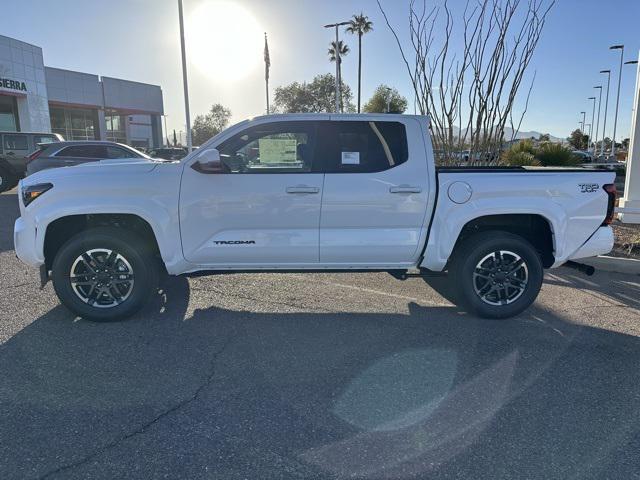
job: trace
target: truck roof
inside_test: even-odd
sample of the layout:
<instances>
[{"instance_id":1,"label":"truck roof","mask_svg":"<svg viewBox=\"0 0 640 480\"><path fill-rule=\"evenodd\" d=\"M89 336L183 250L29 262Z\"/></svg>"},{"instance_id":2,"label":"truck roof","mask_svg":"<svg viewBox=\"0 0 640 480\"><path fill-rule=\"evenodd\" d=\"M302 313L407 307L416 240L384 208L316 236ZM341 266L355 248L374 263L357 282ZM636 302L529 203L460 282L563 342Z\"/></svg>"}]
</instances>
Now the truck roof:
<instances>
[{"instance_id":1,"label":"truck roof","mask_svg":"<svg viewBox=\"0 0 640 480\"><path fill-rule=\"evenodd\" d=\"M338 119L352 120L355 119L370 120L374 119L378 120L382 119L391 120L396 119L419 118L424 119L429 117L426 115L414 115L406 114L384 113L334 113L328 112L326 113L293 113L275 114L263 115L249 118L248 121L259 120L280 120L284 118L292 120L300 120L327 119L327 117L339 117Z\"/></svg>"}]
</instances>

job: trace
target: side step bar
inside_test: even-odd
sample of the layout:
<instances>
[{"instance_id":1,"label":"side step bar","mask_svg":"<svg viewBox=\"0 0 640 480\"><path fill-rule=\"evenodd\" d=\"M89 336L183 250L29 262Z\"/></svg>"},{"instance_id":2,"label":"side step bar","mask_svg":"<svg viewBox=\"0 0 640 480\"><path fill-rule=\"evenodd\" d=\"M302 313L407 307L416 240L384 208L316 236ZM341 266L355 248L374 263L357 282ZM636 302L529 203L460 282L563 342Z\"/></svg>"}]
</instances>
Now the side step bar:
<instances>
[{"instance_id":1,"label":"side step bar","mask_svg":"<svg viewBox=\"0 0 640 480\"><path fill-rule=\"evenodd\" d=\"M446 272L433 271L426 269L420 269L419 271L399 270L389 270L388 273L393 277L399 280L406 280L409 278L424 278L443 277L447 276Z\"/></svg>"}]
</instances>

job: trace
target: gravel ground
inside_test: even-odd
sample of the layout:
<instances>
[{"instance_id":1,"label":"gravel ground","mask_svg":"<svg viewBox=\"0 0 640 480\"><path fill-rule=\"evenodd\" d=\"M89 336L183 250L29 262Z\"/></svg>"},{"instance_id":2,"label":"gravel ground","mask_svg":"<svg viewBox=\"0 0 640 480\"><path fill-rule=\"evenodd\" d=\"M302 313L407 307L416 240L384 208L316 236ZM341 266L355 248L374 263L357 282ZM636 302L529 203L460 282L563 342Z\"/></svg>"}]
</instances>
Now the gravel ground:
<instances>
[{"instance_id":1,"label":"gravel ground","mask_svg":"<svg viewBox=\"0 0 640 480\"><path fill-rule=\"evenodd\" d=\"M4 479L210 478L231 479L357 478L502 479L640 479L640 278L602 272L588 278L563 268L548 273L538 302L524 314L508 321L485 321L464 313L448 301L445 282L416 279L400 282L384 274L250 274L168 279L149 306L130 321L106 324L76 320L57 300L50 285L40 292L36 272L17 261L12 249L11 226L17 214L16 193L0 194L0 477Z\"/></svg>"},{"instance_id":2,"label":"gravel ground","mask_svg":"<svg viewBox=\"0 0 640 480\"><path fill-rule=\"evenodd\" d=\"M632 224L624 224L616 220L613 225L615 236L615 242L613 254L615 256L631 258L640 258L640 225Z\"/></svg>"}]
</instances>

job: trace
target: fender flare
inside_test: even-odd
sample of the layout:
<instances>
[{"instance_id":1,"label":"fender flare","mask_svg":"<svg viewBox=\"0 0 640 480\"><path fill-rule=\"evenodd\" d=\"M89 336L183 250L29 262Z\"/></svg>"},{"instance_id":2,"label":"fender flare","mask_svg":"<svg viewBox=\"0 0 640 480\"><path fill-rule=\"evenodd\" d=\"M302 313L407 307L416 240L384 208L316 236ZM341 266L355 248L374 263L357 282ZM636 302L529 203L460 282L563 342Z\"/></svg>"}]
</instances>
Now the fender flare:
<instances>
[{"instance_id":1,"label":"fender flare","mask_svg":"<svg viewBox=\"0 0 640 480\"><path fill-rule=\"evenodd\" d=\"M465 226L478 219L489 216L512 215L535 215L540 217L548 223L552 236L552 246L555 258L563 253L559 252L558 237L563 235L562 227L563 223L562 218L552 218L544 211L534 208L520 208L507 207L503 208L491 208L479 215L477 213L482 208L476 209L470 209L462 215L458 217L454 225L449 224L445 229L438 227L434 230L436 234L429 237L423 258L420 266L435 271L442 271L446 265ZM565 212L561 212L563 216Z\"/></svg>"},{"instance_id":2,"label":"fender flare","mask_svg":"<svg viewBox=\"0 0 640 480\"><path fill-rule=\"evenodd\" d=\"M181 261L181 245L179 233L175 232L176 238L172 240L170 236L170 229L161 227L171 224L170 213L157 208L153 214L147 209L137 206L130 205L108 206L83 205L72 208L66 208L62 211L55 208L36 216L36 224L38 228L35 241L36 250L44 262L44 245L48 228L52 223L63 218L78 215L131 215L139 218L148 224L155 238L162 259L166 266Z\"/></svg>"}]
</instances>

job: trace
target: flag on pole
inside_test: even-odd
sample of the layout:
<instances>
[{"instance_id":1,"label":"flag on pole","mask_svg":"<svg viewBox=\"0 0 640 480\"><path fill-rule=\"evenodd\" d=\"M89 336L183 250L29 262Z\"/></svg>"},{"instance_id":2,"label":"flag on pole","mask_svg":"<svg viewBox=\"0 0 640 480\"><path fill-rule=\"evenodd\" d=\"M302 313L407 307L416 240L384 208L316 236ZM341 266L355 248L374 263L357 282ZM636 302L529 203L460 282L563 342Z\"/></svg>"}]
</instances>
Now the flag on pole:
<instances>
[{"instance_id":1,"label":"flag on pole","mask_svg":"<svg viewBox=\"0 0 640 480\"><path fill-rule=\"evenodd\" d=\"M268 81L269 77L269 69L271 65L268 44L266 31L264 35L265 37L264 55L265 69L265 80Z\"/></svg>"},{"instance_id":2,"label":"flag on pole","mask_svg":"<svg viewBox=\"0 0 640 480\"><path fill-rule=\"evenodd\" d=\"M266 31L265 34L264 58L265 66L265 82L266 104L266 113L268 114L270 113L269 102L269 70L271 65Z\"/></svg>"}]
</instances>

